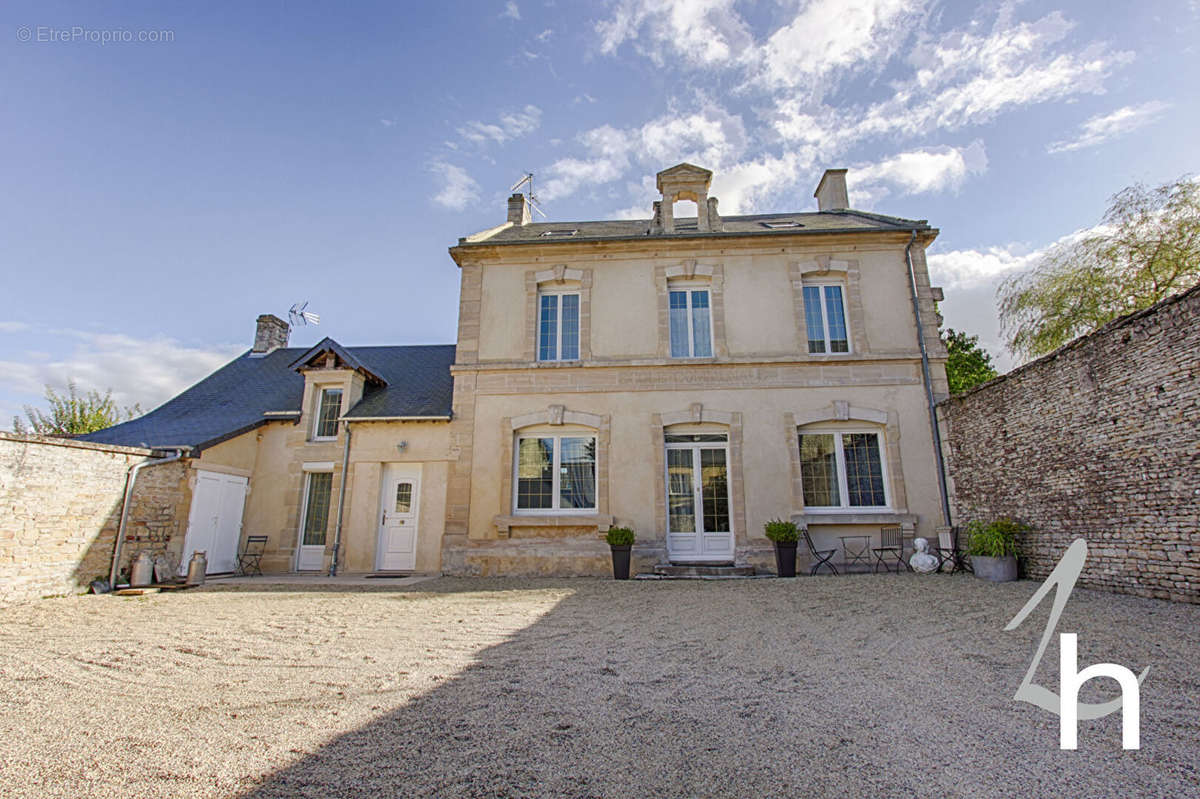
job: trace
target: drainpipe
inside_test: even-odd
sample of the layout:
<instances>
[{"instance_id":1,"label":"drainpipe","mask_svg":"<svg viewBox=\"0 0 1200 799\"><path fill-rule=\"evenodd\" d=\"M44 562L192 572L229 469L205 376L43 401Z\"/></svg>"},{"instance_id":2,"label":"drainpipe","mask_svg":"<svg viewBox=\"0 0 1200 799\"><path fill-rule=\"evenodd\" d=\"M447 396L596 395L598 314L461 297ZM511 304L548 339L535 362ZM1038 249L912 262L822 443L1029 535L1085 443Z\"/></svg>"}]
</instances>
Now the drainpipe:
<instances>
[{"instance_id":1,"label":"drainpipe","mask_svg":"<svg viewBox=\"0 0 1200 799\"><path fill-rule=\"evenodd\" d=\"M337 567L340 550L346 488L348 477L348 465L351 443L351 426L349 420L345 420L345 435L341 477L335 529L334 550L329 571L329 577L337 577Z\"/></svg>"},{"instance_id":2,"label":"drainpipe","mask_svg":"<svg viewBox=\"0 0 1200 799\"><path fill-rule=\"evenodd\" d=\"M921 357L923 380L926 396L936 463L938 483L943 515L944 524L949 525L951 518L940 432L938 426L935 403L933 394L928 354L924 338L924 332L919 307L915 270L911 256L911 248L916 240L918 231L914 229L905 250L905 260L907 265L911 297L917 331L917 338Z\"/></svg>"},{"instance_id":3,"label":"drainpipe","mask_svg":"<svg viewBox=\"0 0 1200 799\"><path fill-rule=\"evenodd\" d=\"M115 589L119 560L126 529L130 504L137 475L143 468L164 464L180 460L186 448L175 448L173 455L157 459L142 462L132 465L127 472L123 501L118 530L113 551L109 581L110 588Z\"/></svg>"}]
</instances>

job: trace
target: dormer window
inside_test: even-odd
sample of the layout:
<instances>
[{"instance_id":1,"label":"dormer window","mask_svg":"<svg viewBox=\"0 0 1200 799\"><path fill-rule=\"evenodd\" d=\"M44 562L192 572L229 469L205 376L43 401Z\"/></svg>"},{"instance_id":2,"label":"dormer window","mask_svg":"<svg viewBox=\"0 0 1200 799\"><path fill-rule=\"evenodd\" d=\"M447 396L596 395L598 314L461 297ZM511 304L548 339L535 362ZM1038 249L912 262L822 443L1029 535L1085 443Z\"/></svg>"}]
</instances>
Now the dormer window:
<instances>
[{"instance_id":1,"label":"dormer window","mask_svg":"<svg viewBox=\"0 0 1200 799\"><path fill-rule=\"evenodd\" d=\"M313 434L313 440L330 440L336 438L338 421L341 413L342 388L325 388L320 390L318 410L315 419Z\"/></svg>"}]
</instances>

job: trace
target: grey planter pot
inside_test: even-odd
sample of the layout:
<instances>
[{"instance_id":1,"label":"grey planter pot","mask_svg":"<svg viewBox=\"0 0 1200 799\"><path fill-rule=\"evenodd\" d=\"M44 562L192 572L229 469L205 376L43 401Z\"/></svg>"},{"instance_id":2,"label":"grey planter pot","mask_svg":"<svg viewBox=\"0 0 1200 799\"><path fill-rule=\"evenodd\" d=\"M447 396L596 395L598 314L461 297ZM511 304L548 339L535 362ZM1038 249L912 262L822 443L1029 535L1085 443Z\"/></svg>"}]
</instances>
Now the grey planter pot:
<instances>
[{"instance_id":1,"label":"grey planter pot","mask_svg":"<svg viewBox=\"0 0 1200 799\"><path fill-rule=\"evenodd\" d=\"M994 582L1016 581L1018 575L1017 560L1015 556L999 557L971 556L971 563L975 575L979 578Z\"/></svg>"}]
</instances>

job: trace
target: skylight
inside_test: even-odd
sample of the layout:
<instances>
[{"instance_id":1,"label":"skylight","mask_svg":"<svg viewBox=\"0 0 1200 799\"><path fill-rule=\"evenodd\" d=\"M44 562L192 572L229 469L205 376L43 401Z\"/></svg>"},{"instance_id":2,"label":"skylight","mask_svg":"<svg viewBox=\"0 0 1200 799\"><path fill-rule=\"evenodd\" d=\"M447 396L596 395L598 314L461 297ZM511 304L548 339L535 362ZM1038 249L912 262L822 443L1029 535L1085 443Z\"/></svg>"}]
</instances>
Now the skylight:
<instances>
[{"instance_id":1,"label":"skylight","mask_svg":"<svg viewBox=\"0 0 1200 799\"><path fill-rule=\"evenodd\" d=\"M578 233L578 229L571 229L565 230L548 230L541 233L541 237L565 237L572 236Z\"/></svg>"},{"instance_id":2,"label":"skylight","mask_svg":"<svg viewBox=\"0 0 1200 799\"><path fill-rule=\"evenodd\" d=\"M794 220L782 221L762 222L761 224L765 227L772 229L789 228L796 228L803 227L802 223Z\"/></svg>"}]
</instances>

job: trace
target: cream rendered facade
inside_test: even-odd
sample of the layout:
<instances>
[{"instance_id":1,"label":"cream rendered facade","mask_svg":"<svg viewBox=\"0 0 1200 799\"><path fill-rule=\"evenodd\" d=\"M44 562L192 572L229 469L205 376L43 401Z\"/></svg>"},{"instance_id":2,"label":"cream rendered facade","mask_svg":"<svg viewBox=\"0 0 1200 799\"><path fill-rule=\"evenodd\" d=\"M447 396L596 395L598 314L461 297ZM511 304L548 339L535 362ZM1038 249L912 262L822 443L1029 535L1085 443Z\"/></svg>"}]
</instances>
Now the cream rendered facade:
<instances>
[{"instance_id":1,"label":"cream rendered facade","mask_svg":"<svg viewBox=\"0 0 1200 799\"><path fill-rule=\"evenodd\" d=\"M532 223L522 195L510 198L508 223L460 241L449 253L462 272L457 347L344 348L329 339L303 353L287 349L287 324L271 315L260 316L254 349L174 401L195 410L163 409L95 436L110 443L174 444L196 414L216 417L222 435L205 434L190 454L190 497L203 470L247 479L238 552L251 534L268 536L262 567L266 572L441 572L464 575L605 575L612 567L603 533L614 524L635 529L634 567L641 572L674 560L773 568L773 550L761 531L770 518L790 518L807 526L819 548L840 548L839 535L867 535L877 541L882 526L901 526L909 534L932 536L944 522L929 405L947 396L943 348L923 251L938 233L925 223L848 211L844 170L828 171L817 191L819 212L720 219L708 171L684 163L658 174L661 197L649 222ZM805 505L815 477L800 452L804 438L842 444L823 456L840 481L840 507ZM438 388L409 417L379 398L418 382L416 372L393 360L376 372L397 350L439 350L436 367L425 354L413 361ZM287 389L261 397L247 426L226 419L210 398L237 392L240 378ZM872 502L849 502L851 459L869 459ZM676 219L673 206L679 200L695 201L699 219ZM414 550L396 561L388 554L397 540ZM311 495L318 485L325 501L318 520ZM548 315L572 320L571 329L547 324ZM837 299L840 331L833 333L831 302ZM929 391L923 377L922 342L928 355ZM812 353L814 335L828 343L827 351ZM828 309L824 322L809 316L814 307ZM339 405L322 408L322 397L336 394ZM846 442L868 443L866 456ZM239 369L232 384L221 374Z\"/></svg>"},{"instance_id":2,"label":"cream rendered facade","mask_svg":"<svg viewBox=\"0 0 1200 799\"><path fill-rule=\"evenodd\" d=\"M450 252L462 272L452 429L454 460L450 465L442 569L455 574L605 574L611 567L603 532L614 523L636 529L635 568L645 570L674 557L668 542L666 443L694 433L725 442L732 553L715 561L766 567L772 564L772 549L761 530L770 518L785 517L807 525L819 547L840 547L839 535L879 535L880 527L900 525L910 534L932 536L944 522L919 336L927 349L933 399L946 397L945 354L923 252L938 232L922 223L852 227L814 219L803 225L746 230L721 222L707 193L711 173L684 164L659 174L663 198L648 229L640 236L589 235L583 223L531 227L522 209L502 227L462 240ZM799 437L825 431L874 432L882 450L886 503L884 507L821 509L805 508ZM595 509L521 513L514 500L515 447L520 436L571 436L595 439ZM675 286L703 288L710 302L711 355L672 358L669 294ZM841 286L850 352L808 354L804 286ZM578 357L568 360L538 360L538 297L567 290L578 299ZM830 171L817 191L824 211L845 208L844 171ZM666 211L680 198L696 201L701 214L694 227ZM906 248L910 255L921 324L916 323Z\"/></svg>"}]
</instances>

